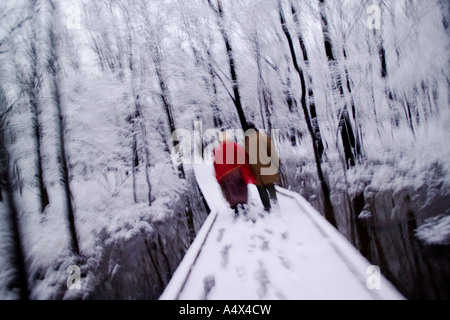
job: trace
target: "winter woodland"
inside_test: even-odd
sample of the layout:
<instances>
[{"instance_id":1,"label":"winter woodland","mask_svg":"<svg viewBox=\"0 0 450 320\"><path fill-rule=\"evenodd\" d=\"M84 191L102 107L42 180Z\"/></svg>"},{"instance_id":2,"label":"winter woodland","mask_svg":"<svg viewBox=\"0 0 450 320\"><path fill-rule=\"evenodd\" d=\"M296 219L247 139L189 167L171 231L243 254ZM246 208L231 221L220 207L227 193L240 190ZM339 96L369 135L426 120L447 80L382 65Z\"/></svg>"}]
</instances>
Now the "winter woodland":
<instances>
[{"instance_id":1,"label":"winter woodland","mask_svg":"<svg viewBox=\"0 0 450 320\"><path fill-rule=\"evenodd\" d=\"M450 60L450 3L445 0L244 0L19 0L0 3L0 299L158 299L209 212L189 163L171 161L180 150L180 131L192 133L192 153L214 142L214 135L207 134L209 129L231 130L244 129L251 120L260 128L275 133L281 161L281 186L301 194L312 204L373 263L377 265L407 298L450 298L450 270L448 265L450 237ZM68 267L80 266L82 290L68 290Z\"/></svg>"}]
</instances>

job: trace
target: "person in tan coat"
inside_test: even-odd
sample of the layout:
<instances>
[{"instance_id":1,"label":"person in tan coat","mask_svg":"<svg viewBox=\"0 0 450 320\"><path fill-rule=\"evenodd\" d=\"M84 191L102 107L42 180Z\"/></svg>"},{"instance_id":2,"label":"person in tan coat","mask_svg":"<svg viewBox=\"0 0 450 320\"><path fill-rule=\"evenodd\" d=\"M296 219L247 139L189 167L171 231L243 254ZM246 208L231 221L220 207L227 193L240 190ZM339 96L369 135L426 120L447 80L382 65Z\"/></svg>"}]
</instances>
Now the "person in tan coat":
<instances>
[{"instance_id":1,"label":"person in tan coat","mask_svg":"<svg viewBox=\"0 0 450 320\"><path fill-rule=\"evenodd\" d=\"M279 157L271 140L266 134L256 129L255 125L252 123L248 123L249 128L245 134L245 150L248 155L250 167L255 177L257 188L266 212L270 212L271 206L271 202L276 205L278 204L276 192L274 183L279 180L279 174L280 162Z\"/></svg>"}]
</instances>

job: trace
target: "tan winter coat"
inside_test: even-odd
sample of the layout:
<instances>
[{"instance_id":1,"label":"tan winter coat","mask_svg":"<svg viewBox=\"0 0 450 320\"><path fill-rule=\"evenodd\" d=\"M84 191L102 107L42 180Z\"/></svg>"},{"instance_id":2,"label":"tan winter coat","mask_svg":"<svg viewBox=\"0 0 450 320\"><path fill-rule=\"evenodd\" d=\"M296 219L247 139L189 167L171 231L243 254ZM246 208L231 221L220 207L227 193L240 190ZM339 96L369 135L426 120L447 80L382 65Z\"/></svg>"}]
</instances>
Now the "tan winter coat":
<instances>
[{"instance_id":1,"label":"tan winter coat","mask_svg":"<svg viewBox=\"0 0 450 320\"><path fill-rule=\"evenodd\" d=\"M250 130L246 133L245 140L245 150L249 156L249 163L256 179L257 185L268 185L277 182L279 178L279 174L280 162L279 157L271 140L266 134L255 130Z\"/></svg>"}]
</instances>

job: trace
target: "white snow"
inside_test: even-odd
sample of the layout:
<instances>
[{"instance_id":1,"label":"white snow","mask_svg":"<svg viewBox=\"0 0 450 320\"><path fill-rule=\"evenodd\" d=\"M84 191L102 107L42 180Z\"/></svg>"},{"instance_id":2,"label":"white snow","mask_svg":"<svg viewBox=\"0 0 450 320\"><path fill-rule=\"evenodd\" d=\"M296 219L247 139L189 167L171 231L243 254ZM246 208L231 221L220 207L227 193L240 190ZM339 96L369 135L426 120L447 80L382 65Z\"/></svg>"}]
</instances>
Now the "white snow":
<instances>
[{"instance_id":1,"label":"white snow","mask_svg":"<svg viewBox=\"0 0 450 320\"><path fill-rule=\"evenodd\" d=\"M226 204L214 179L211 165L202 165L195 168L197 179L208 202L212 208L212 212L196 240L170 282L160 299L203 299L226 300L283 299L399 299L403 298L391 284L381 275L381 289L368 290L367 286L369 262L364 259L354 247L299 195L283 189L278 189L279 207L268 214L263 211L254 186L250 186L250 197L249 218L240 217L235 220L232 212Z\"/></svg>"},{"instance_id":2,"label":"white snow","mask_svg":"<svg viewBox=\"0 0 450 320\"><path fill-rule=\"evenodd\" d=\"M450 215L440 215L435 217L427 219L421 226L417 228L415 232L417 237L422 241L429 245L450 245Z\"/></svg>"}]
</instances>

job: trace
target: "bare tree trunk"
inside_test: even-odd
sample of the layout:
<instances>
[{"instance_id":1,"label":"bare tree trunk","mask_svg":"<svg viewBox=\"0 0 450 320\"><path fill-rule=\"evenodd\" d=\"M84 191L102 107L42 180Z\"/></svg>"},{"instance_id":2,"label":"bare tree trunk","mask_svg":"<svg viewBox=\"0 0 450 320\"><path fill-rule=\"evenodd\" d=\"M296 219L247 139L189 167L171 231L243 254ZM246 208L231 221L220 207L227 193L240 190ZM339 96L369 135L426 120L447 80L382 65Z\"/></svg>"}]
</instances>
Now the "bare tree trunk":
<instances>
[{"instance_id":1,"label":"bare tree trunk","mask_svg":"<svg viewBox=\"0 0 450 320\"><path fill-rule=\"evenodd\" d=\"M287 80L285 86L286 88L284 93L285 97L286 105L287 103L290 112L292 113L295 111L297 111L298 107L297 102L293 96L291 86L292 88L292 82L290 78L290 67L288 67L288 73Z\"/></svg>"},{"instance_id":2,"label":"bare tree trunk","mask_svg":"<svg viewBox=\"0 0 450 320\"><path fill-rule=\"evenodd\" d=\"M218 128L222 127L223 123L223 122L220 116L220 112L218 104L218 94L216 82L216 77L215 72L213 68L212 62L212 58L211 53L209 49L207 49L208 63L208 71L210 75L211 79L211 85L213 92L214 99L213 99L211 107L212 107L213 113L213 117L214 125L217 129Z\"/></svg>"},{"instance_id":3,"label":"bare tree trunk","mask_svg":"<svg viewBox=\"0 0 450 320\"><path fill-rule=\"evenodd\" d=\"M311 115L311 119L314 132L314 135L318 145L319 158L322 162L324 151L324 146L320 129L317 116L316 107L314 100L314 93L312 87L313 83L311 75L308 71L307 73L308 85L308 89L309 107ZM309 60L306 47L304 42L302 34L299 28L298 32L298 39L301 50L303 55L303 59L307 68ZM297 13L294 3L290 0L290 5L294 21L300 29L300 24Z\"/></svg>"},{"instance_id":4,"label":"bare tree trunk","mask_svg":"<svg viewBox=\"0 0 450 320\"><path fill-rule=\"evenodd\" d=\"M28 300L30 295L29 289L28 278L26 269L25 258L21 234L20 230L18 214L14 202L13 192L9 181L10 181L9 177L1 177L7 181L5 187L5 201L8 207L8 214L7 220L10 225L11 231L11 241L13 248L12 253L13 259L12 264L16 269L14 279L10 285L13 288L19 288L19 295L21 300Z\"/></svg>"},{"instance_id":5,"label":"bare tree trunk","mask_svg":"<svg viewBox=\"0 0 450 320\"><path fill-rule=\"evenodd\" d=\"M224 15L223 8L221 0L217 0L217 8L213 5L212 0L207 0L211 8L216 15L217 20L219 27L221 33L223 38L227 53L230 70L233 91L234 93L234 97L233 101L237 112L240 123L244 131L248 130L248 125L243 108L240 95L237 74L233 49L227 33L225 29L224 20Z\"/></svg>"},{"instance_id":6,"label":"bare tree trunk","mask_svg":"<svg viewBox=\"0 0 450 320\"><path fill-rule=\"evenodd\" d=\"M338 130L340 130L343 145L347 168L356 164L356 158L360 156L360 147L356 145L356 141L352 124L348 112L348 106L346 102L344 106L339 112L338 119L339 117L339 125ZM325 0L319 0L320 11L323 35L324 35L324 42L325 52L329 62L334 66L336 63L336 59L333 48L329 32L328 20L325 11ZM336 71L331 70L333 87L334 91L337 91L340 96L344 96L344 90L341 77ZM350 93L352 88L348 87ZM348 81L346 85L350 85Z\"/></svg>"},{"instance_id":7,"label":"bare tree trunk","mask_svg":"<svg viewBox=\"0 0 450 320\"><path fill-rule=\"evenodd\" d=\"M175 152L179 152L179 140L176 134L176 126L173 114L173 106L170 98L170 94L163 71L163 58L161 50L158 43L155 43L155 40L150 33L147 37L148 46L151 51L151 58L152 58L160 90L160 98L167 117L167 119L172 137L171 141ZM190 236L190 243L195 239L195 229L193 215L188 195L185 195L185 202L186 203L185 214ZM180 179L186 180L186 174L182 162L177 166L178 175ZM147 25L151 26L152 24L149 17L145 15Z\"/></svg>"},{"instance_id":8,"label":"bare tree trunk","mask_svg":"<svg viewBox=\"0 0 450 320\"><path fill-rule=\"evenodd\" d=\"M351 109L352 111L353 121L355 125L355 131L354 137L355 141L352 147L354 151L355 158L360 160L363 155L362 142L362 136L358 120L358 116L356 108L352 91L352 85L351 85L349 72L347 67L345 67L346 84L350 99ZM344 48L343 53L344 59L347 59L347 57L345 49Z\"/></svg>"},{"instance_id":9,"label":"bare tree trunk","mask_svg":"<svg viewBox=\"0 0 450 320\"><path fill-rule=\"evenodd\" d=\"M161 66L161 61L159 60L160 54L159 50L157 50L156 56L153 57L155 66L156 73L158 78L161 91L161 95L160 96L168 119L169 125L173 139L172 138L173 147L177 153L179 149L179 143L178 138L176 135L176 127L174 119L172 110L173 110L170 100L169 95L169 91L162 73ZM195 236L195 228L194 224L193 213L190 203L189 197L187 194L185 197L186 204L185 213L190 239L190 243L194 242ZM180 179L186 180L186 175L182 161L178 166L178 171Z\"/></svg>"},{"instance_id":10,"label":"bare tree trunk","mask_svg":"<svg viewBox=\"0 0 450 320\"><path fill-rule=\"evenodd\" d=\"M136 82L136 75L134 47L133 41L134 31L130 23L132 19L126 3L124 3L120 6L125 16L125 21L127 32L128 58L127 56L130 84L130 88L132 96L134 100L134 113L131 117L132 126L133 144L132 148L133 152L133 195L135 203L137 202L136 178L136 174L139 163L139 150L137 136L137 127L138 125L141 133L142 145L144 149L145 159L145 174L147 186L147 195L148 205L151 206L153 201L152 196L152 186L149 171L151 166L150 157L150 149L148 145L147 136L144 120L144 116L142 108L139 101L140 96L137 92L137 88L139 88Z\"/></svg>"},{"instance_id":11,"label":"bare tree trunk","mask_svg":"<svg viewBox=\"0 0 450 320\"><path fill-rule=\"evenodd\" d=\"M380 73L382 78L385 79L387 76L387 68L386 59L386 55L383 43L380 38L380 41L378 50L380 61L380 68L381 66Z\"/></svg>"},{"instance_id":12,"label":"bare tree trunk","mask_svg":"<svg viewBox=\"0 0 450 320\"><path fill-rule=\"evenodd\" d=\"M153 201L152 194L152 186L149 172L151 167L150 154L150 149L148 145L147 136L147 134L144 122L143 122L141 118L139 122L142 136L144 152L145 153L146 161L145 172L146 176L148 205L151 206ZM137 107L135 107L139 110L140 110L140 106L138 100L136 100Z\"/></svg>"},{"instance_id":13,"label":"bare tree trunk","mask_svg":"<svg viewBox=\"0 0 450 320\"><path fill-rule=\"evenodd\" d=\"M29 288L22 237L20 227L19 217L14 200L12 185L13 183L9 166L9 158L5 136L6 119L7 115L2 113L0 115L0 196L0 200L6 208L6 221L10 226L12 250L11 254L12 258L11 264L15 269L13 279L9 284L10 288L19 288L19 297L23 300L28 300L30 295ZM1 87L0 89L0 112L4 112L6 105L6 98Z\"/></svg>"},{"instance_id":14,"label":"bare tree trunk","mask_svg":"<svg viewBox=\"0 0 450 320\"><path fill-rule=\"evenodd\" d=\"M177 153L179 149L179 143L178 138L176 135L176 128L175 121L173 115L173 110L169 95L169 91L164 78L161 67L161 63L159 59L160 53L158 52L154 57L155 70L157 75L160 88L161 92L160 96L168 121L171 134L174 135L172 141L173 147ZM186 178L184 168L182 162L177 167L179 176L182 180Z\"/></svg>"},{"instance_id":15,"label":"bare tree trunk","mask_svg":"<svg viewBox=\"0 0 450 320\"><path fill-rule=\"evenodd\" d=\"M128 37L127 41L128 49L128 67L130 74L130 87L132 98L134 101L133 114L129 116L128 120L132 123L131 133L132 137L132 190L134 203L138 203L137 194L137 185L136 180L137 176L137 172L140 165L138 145L138 139L137 124L141 125L141 119L142 115L138 100L139 100L139 95L136 93L134 77L135 79L135 72L134 55L133 44L132 31L130 27L129 22L131 19L130 15L126 6L121 6L122 9L126 17L126 22ZM150 187L150 194L151 192L151 186L149 183L150 181L147 176L147 181ZM149 202L149 206L151 206L151 202Z\"/></svg>"},{"instance_id":16,"label":"bare tree trunk","mask_svg":"<svg viewBox=\"0 0 450 320\"><path fill-rule=\"evenodd\" d=\"M133 112L127 119L132 125L131 131L132 139L132 190L134 203L138 203L137 194L137 185L136 181L138 169L140 165L138 142L138 135L137 128L138 124L141 125L141 119L142 115L138 100L139 100L139 96L136 92L135 75L134 49L133 44L133 37L132 30L129 23L132 20L126 3L121 4L122 11L125 16L125 23L127 28L128 62L128 69L130 73L130 89L132 98L134 102ZM146 180L149 184L149 179ZM149 205L151 205L150 201Z\"/></svg>"},{"instance_id":17,"label":"bare tree trunk","mask_svg":"<svg viewBox=\"0 0 450 320\"><path fill-rule=\"evenodd\" d=\"M414 126L413 119L412 109L413 107L406 97L405 97L403 106L405 114L406 119L409 127L410 127L411 130L413 135L415 136Z\"/></svg>"},{"instance_id":18,"label":"bare tree trunk","mask_svg":"<svg viewBox=\"0 0 450 320\"><path fill-rule=\"evenodd\" d=\"M137 169L139 166L139 159L137 147L137 141L135 129L135 125L133 122L132 129L132 134L133 138L132 147L132 165L131 163L132 169L132 179L133 197L134 203L138 202L137 198L136 181L136 177Z\"/></svg>"},{"instance_id":19,"label":"bare tree trunk","mask_svg":"<svg viewBox=\"0 0 450 320\"><path fill-rule=\"evenodd\" d=\"M263 129L267 129L269 136L272 131L272 108L273 102L270 90L266 83L264 79L262 65L262 61L261 48L259 36L258 31L254 29L254 37L255 49L256 61L258 73L257 88L259 100L261 119L263 125Z\"/></svg>"},{"instance_id":20,"label":"bare tree trunk","mask_svg":"<svg viewBox=\"0 0 450 320\"><path fill-rule=\"evenodd\" d=\"M380 65L380 75L383 80L386 81L388 76L388 72L386 58L386 53L383 41L379 32L378 33L374 28L373 32L376 42L378 54ZM407 123L411 130L414 137L415 133L412 117L411 107L411 103L405 98L403 104L406 119ZM394 96L390 90L385 83L385 93L389 100L394 101Z\"/></svg>"},{"instance_id":21,"label":"bare tree trunk","mask_svg":"<svg viewBox=\"0 0 450 320\"><path fill-rule=\"evenodd\" d=\"M132 182L132 190L134 203L138 203L137 195L137 191L136 178L138 169L140 165L139 155L138 151L137 130L137 123L136 125L137 120L140 116L139 110L136 107L136 101L133 113L129 115L127 119L131 124L131 133L132 137L131 154Z\"/></svg>"},{"instance_id":22,"label":"bare tree trunk","mask_svg":"<svg viewBox=\"0 0 450 320\"><path fill-rule=\"evenodd\" d=\"M27 92L31 109L32 123L34 137L36 157L36 179L38 187L38 192L40 204L40 212L44 213L45 209L49 203L49 198L46 186L44 180L42 147L42 131L40 119L41 107L39 99L40 99L40 94L42 87L42 73L39 67L39 59L36 44L37 40L34 32L30 45L28 53L31 61L31 73L27 81Z\"/></svg>"},{"instance_id":23,"label":"bare tree trunk","mask_svg":"<svg viewBox=\"0 0 450 320\"><path fill-rule=\"evenodd\" d=\"M326 218L333 226L337 226L333 208L331 202L329 188L325 180L322 170L317 141L306 102L306 83L304 75L298 64L292 37L287 27L281 1L279 1L279 10L281 26L289 44L290 51L295 69L299 76L301 84L302 95L301 96L301 105L304 113L307 126L312 139L312 145L314 153L315 161L319 179L324 202L324 213Z\"/></svg>"},{"instance_id":24,"label":"bare tree trunk","mask_svg":"<svg viewBox=\"0 0 450 320\"><path fill-rule=\"evenodd\" d=\"M148 149L148 146L145 147L146 153L146 174L147 192L148 204L149 208L152 204L153 200L152 192L152 188L150 176L150 173L149 173L151 165L150 158L150 153Z\"/></svg>"},{"instance_id":25,"label":"bare tree trunk","mask_svg":"<svg viewBox=\"0 0 450 320\"><path fill-rule=\"evenodd\" d=\"M375 119L378 138L381 139L381 133L380 128L382 128L382 122L381 124L378 117L377 106L377 99L375 91L375 87L373 84L371 87L370 95L371 93L371 98L373 113L374 119ZM371 60L369 63L369 73L371 76L371 82L374 83L374 68L373 63ZM372 49L369 41L368 47L369 45L369 53L372 54Z\"/></svg>"},{"instance_id":26,"label":"bare tree trunk","mask_svg":"<svg viewBox=\"0 0 450 320\"><path fill-rule=\"evenodd\" d=\"M66 142L66 128L61 91L61 83L62 79L61 72L61 67L59 61L59 45L60 47L58 36L55 31L56 26L53 20L49 28L49 49L48 67L52 80L52 97L55 104L57 114L57 136L58 134L57 158L59 167L59 171L61 175L61 183L63 188L65 204L70 237L70 242L69 246L72 252L78 255L80 252L75 219L75 213L72 194L70 184L70 176L68 162L68 157L65 144ZM58 19L56 9L50 1L52 8L52 19Z\"/></svg>"}]
</instances>

